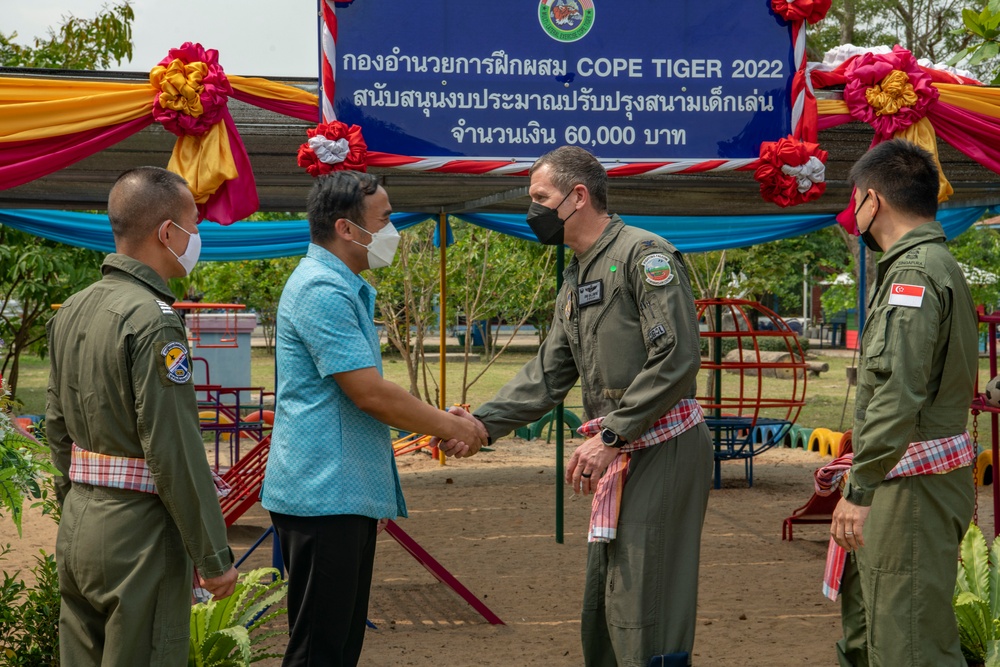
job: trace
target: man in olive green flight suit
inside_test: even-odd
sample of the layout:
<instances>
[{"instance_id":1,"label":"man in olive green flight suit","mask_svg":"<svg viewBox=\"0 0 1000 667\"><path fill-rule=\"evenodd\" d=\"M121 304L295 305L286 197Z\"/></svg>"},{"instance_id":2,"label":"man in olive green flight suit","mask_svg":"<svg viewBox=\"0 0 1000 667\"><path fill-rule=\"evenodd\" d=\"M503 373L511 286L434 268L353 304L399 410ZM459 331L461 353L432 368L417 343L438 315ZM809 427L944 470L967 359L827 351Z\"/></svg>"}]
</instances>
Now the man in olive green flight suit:
<instances>
[{"instance_id":1,"label":"man in olive green flight suit","mask_svg":"<svg viewBox=\"0 0 1000 667\"><path fill-rule=\"evenodd\" d=\"M567 478L576 492L590 493L623 444L634 441L683 399L693 398L700 361L700 340L693 297L681 254L670 244L652 233L624 225L618 216L607 214L607 173L599 162L582 148L564 146L540 158L531 170L529 223L542 243L566 243L575 252L558 295L553 325L538 353L498 395L475 412L494 440L540 417L557 405L580 378L585 412L591 419L603 416L603 431L578 447L567 466ZM700 541L710 484L714 449L703 421L676 437L631 454L615 538L609 542L590 542L582 622L584 658L588 666L646 667L652 658L671 655L664 664L689 664L694 638Z\"/></svg>"},{"instance_id":2,"label":"man in olive green flight suit","mask_svg":"<svg viewBox=\"0 0 1000 667\"><path fill-rule=\"evenodd\" d=\"M111 189L108 211L118 253L104 259L102 280L67 299L48 326L52 370L48 384L46 428L56 466L63 476L56 479L57 496L63 508L56 545L61 597L60 632L60 663L72 667L95 665L130 667L185 665L187 660L193 560L204 588L219 598L232 594L237 574L201 436L184 326L170 306L174 301L165 280L186 275L194 265L200 246L197 207L184 179L160 168L144 167L123 173ZM112 473L83 484L79 467L71 471L73 445L89 452L145 462L155 484L155 493L132 490Z\"/></svg>"},{"instance_id":3,"label":"man in olive green flight suit","mask_svg":"<svg viewBox=\"0 0 1000 667\"><path fill-rule=\"evenodd\" d=\"M858 228L867 246L876 251L885 249L868 303L868 318L863 331L854 427L854 459L831 525L832 538L851 553L841 585L844 638L837 645L839 661L843 667L965 667L952 602L960 542L972 518L975 487L968 462L975 452L962 441L961 451L969 454L948 472L884 478L902 459L930 441L957 436L967 440L966 428L977 370L978 325L972 299L961 269L947 249L942 226L936 222L938 174L932 155L908 142L895 140L877 145L851 169Z\"/></svg>"}]
</instances>

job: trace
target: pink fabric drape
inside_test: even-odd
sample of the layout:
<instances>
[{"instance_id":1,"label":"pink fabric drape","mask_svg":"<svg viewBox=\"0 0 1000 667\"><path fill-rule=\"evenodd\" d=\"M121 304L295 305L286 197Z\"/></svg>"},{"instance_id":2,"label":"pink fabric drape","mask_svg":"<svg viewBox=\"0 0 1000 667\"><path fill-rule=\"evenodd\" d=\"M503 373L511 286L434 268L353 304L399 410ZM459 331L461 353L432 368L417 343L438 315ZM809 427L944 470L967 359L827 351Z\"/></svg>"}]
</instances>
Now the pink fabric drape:
<instances>
[{"instance_id":1,"label":"pink fabric drape","mask_svg":"<svg viewBox=\"0 0 1000 667\"><path fill-rule=\"evenodd\" d=\"M941 102L929 107L928 115L938 136L974 160L995 172L1000 173L1000 119Z\"/></svg>"},{"instance_id":2,"label":"pink fabric drape","mask_svg":"<svg viewBox=\"0 0 1000 667\"><path fill-rule=\"evenodd\" d=\"M309 122L318 122L318 110L316 106L292 101L284 101L250 94L235 88L232 97L249 104L277 113Z\"/></svg>"},{"instance_id":3,"label":"pink fabric drape","mask_svg":"<svg viewBox=\"0 0 1000 667\"><path fill-rule=\"evenodd\" d=\"M225 181L208 200L205 204L198 205L199 211L204 219L220 223L225 225L243 219L257 211L259 203L254 177L247 152L230 113L226 109L223 118L230 144L230 148L238 174L236 179Z\"/></svg>"},{"instance_id":4,"label":"pink fabric drape","mask_svg":"<svg viewBox=\"0 0 1000 667\"><path fill-rule=\"evenodd\" d=\"M131 136L153 123L153 119L151 115L107 127L98 128L55 138L18 142L0 143L0 189L11 188L45 176L109 147Z\"/></svg>"}]
</instances>

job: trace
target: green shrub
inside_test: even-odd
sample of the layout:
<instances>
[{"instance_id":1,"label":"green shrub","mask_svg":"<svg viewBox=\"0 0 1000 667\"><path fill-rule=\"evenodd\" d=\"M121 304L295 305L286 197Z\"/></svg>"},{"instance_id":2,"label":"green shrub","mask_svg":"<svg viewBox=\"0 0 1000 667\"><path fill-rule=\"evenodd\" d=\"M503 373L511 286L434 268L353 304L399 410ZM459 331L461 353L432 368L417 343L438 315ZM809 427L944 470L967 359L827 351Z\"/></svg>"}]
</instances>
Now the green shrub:
<instances>
[{"instance_id":1,"label":"green shrub","mask_svg":"<svg viewBox=\"0 0 1000 667\"><path fill-rule=\"evenodd\" d=\"M244 667L263 659L281 657L282 653L272 653L272 638L284 634L285 630L268 630L263 626L287 612L286 608L269 610L284 598L287 592L287 585L274 568L261 568L241 575L233 594L227 598L197 604L192 607L190 624L189 667ZM261 579L279 577L265 584Z\"/></svg>"},{"instance_id":2,"label":"green shrub","mask_svg":"<svg viewBox=\"0 0 1000 667\"><path fill-rule=\"evenodd\" d=\"M0 584L0 663L12 667L59 667L58 629L60 602L56 562L54 556L43 551L40 556L35 556L36 564L31 570L35 578L35 587L28 587L20 576L20 571L9 573L5 571L3 580ZM10 550L10 544L0 551L0 561Z\"/></svg>"},{"instance_id":3,"label":"green shrub","mask_svg":"<svg viewBox=\"0 0 1000 667\"><path fill-rule=\"evenodd\" d=\"M961 558L959 564L953 605L958 623L962 650L969 664L983 664L987 667L1000 667L1000 540L994 540L992 550L988 549L986 541L979 527L972 523L963 539L960 550Z\"/></svg>"}]
</instances>

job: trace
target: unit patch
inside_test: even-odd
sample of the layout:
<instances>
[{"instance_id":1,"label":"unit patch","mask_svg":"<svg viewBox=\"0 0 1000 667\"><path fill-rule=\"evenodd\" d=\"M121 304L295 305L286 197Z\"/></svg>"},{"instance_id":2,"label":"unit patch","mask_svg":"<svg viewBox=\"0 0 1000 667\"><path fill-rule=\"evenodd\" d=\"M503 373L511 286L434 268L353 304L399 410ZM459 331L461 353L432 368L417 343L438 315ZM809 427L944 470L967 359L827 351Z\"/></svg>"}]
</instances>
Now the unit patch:
<instances>
[{"instance_id":1,"label":"unit patch","mask_svg":"<svg viewBox=\"0 0 1000 667\"><path fill-rule=\"evenodd\" d=\"M666 334L665 327L661 324L657 324L648 331L647 337L649 342L651 343L660 337Z\"/></svg>"},{"instance_id":2,"label":"unit patch","mask_svg":"<svg viewBox=\"0 0 1000 667\"><path fill-rule=\"evenodd\" d=\"M577 289L579 307L582 308L601 303L603 299L603 280L599 279L579 285Z\"/></svg>"},{"instance_id":3,"label":"unit patch","mask_svg":"<svg viewBox=\"0 0 1000 667\"><path fill-rule=\"evenodd\" d=\"M182 343L178 342L169 342L162 348L160 352L167 379L176 384L185 384L191 379L191 365L188 351Z\"/></svg>"},{"instance_id":4,"label":"unit patch","mask_svg":"<svg viewBox=\"0 0 1000 667\"><path fill-rule=\"evenodd\" d=\"M914 307L921 307L926 287L922 286L897 283L893 283L890 288L890 293L887 304Z\"/></svg>"},{"instance_id":5,"label":"unit patch","mask_svg":"<svg viewBox=\"0 0 1000 667\"><path fill-rule=\"evenodd\" d=\"M645 257L641 262L646 282L651 285L656 286L666 285L670 283L674 280L674 274L669 259L665 254L657 253Z\"/></svg>"}]
</instances>

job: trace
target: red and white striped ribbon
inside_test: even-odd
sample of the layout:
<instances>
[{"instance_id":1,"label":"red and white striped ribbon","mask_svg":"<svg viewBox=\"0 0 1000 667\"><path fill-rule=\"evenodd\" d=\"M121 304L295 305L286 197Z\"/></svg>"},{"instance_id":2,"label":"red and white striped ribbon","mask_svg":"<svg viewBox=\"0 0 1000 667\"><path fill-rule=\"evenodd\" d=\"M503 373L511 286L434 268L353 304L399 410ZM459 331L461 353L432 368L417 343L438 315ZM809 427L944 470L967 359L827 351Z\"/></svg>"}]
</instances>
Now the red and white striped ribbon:
<instances>
[{"instance_id":1,"label":"red and white striped ribbon","mask_svg":"<svg viewBox=\"0 0 1000 667\"><path fill-rule=\"evenodd\" d=\"M322 56L320 82L322 92L321 99L322 122L326 123L336 120L334 103L335 93L337 22L334 0L320 0Z\"/></svg>"}]
</instances>

